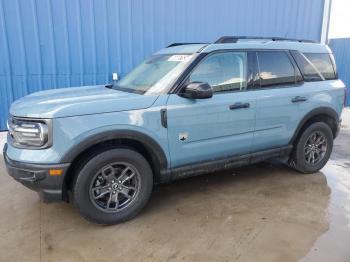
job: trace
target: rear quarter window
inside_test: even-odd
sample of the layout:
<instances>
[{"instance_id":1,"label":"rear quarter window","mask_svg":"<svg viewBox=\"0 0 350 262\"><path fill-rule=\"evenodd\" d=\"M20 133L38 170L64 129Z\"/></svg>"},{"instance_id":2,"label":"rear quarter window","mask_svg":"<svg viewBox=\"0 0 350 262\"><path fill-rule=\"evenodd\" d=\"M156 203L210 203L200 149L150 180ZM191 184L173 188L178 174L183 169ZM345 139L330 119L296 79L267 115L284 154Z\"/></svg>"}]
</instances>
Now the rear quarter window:
<instances>
[{"instance_id":1,"label":"rear quarter window","mask_svg":"<svg viewBox=\"0 0 350 262\"><path fill-rule=\"evenodd\" d=\"M336 79L336 74L334 66L330 54L326 53L304 53L305 57L314 65L327 81L328 80Z\"/></svg>"},{"instance_id":2,"label":"rear quarter window","mask_svg":"<svg viewBox=\"0 0 350 262\"><path fill-rule=\"evenodd\" d=\"M309 60L302 54L298 51L296 51L292 50L291 53L301 72L304 79L304 81L322 81L323 79L321 74L316 67L312 64L310 60Z\"/></svg>"}]
</instances>

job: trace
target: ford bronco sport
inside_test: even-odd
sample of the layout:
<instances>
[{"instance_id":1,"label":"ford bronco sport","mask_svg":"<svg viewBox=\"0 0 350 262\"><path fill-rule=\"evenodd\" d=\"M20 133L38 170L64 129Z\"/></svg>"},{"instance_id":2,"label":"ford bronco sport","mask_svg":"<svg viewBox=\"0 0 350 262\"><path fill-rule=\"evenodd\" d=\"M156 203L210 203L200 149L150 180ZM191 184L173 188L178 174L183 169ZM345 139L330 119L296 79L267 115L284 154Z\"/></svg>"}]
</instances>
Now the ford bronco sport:
<instances>
[{"instance_id":1,"label":"ford bronco sport","mask_svg":"<svg viewBox=\"0 0 350 262\"><path fill-rule=\"evenodd\" d=\"M154 184L254 163L273 158L280 158L301 173L313 173L321 169L329 159L332 150L333 142L339 131L341 113L344 105L345 85L338 79L335 65L331 51L326 45L307 41L279 38L237 37L222 37L213 44L173 44L153 55L120 80L110 85L92 86L44 91L32 94L16 101L11 106L8 124L8 141L4 148L4 158L9 174L24 185L39 192L44 201L73 200L82 215L91 221L102 224L112 224L127 220L137 215L149 200Z\"/></svg>"}]
</instances>

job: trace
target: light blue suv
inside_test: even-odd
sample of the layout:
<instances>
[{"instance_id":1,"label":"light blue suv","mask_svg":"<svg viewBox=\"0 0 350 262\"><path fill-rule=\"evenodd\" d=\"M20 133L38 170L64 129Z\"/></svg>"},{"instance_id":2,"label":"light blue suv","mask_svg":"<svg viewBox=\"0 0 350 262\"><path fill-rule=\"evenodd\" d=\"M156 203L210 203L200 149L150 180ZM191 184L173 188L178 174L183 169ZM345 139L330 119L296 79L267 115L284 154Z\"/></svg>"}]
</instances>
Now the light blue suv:
<instances>
[{"instance_id":1,"label":"light blue suv","mask_svg":"<svg viewBox=\"0 0 350 262\"><path fill-rule=\"evenodd\" d=\"M301 173L310 173L318 171L326 164L332 151L333 141L339 130L341 113L344 105L345 95L345 85L338 79L335 64L330 49L325 45L306 41L278 38L238 37L222 37L213 44L173 44L151 56L123 78L111 85L93 86L45 91L29 95L13 103L10 110L8 141L3 150L8 173L24 185L39 192L44 201L73 200L83 216L92 221L102 224L114 224L134 217L145 205L150 197L154 184L254 163L273 158L280 158Z\"/></svg>"}]
</instances>

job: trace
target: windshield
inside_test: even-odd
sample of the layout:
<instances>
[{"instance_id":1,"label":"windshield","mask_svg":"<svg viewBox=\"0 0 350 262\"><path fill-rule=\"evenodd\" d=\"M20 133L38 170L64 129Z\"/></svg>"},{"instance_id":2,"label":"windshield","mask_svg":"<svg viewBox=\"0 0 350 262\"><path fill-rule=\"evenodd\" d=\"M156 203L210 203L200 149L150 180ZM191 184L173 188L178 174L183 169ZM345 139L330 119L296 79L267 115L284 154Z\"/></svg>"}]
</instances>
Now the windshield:
<instances>
[{"instance_id":1,"label":"windshield","mask_svg":"<svg viewBox=\"0 0 350 262\"><path fill-rule=\"evenodd\" d=\"M154 55L147 59L138 66L123 78L116 83L117 88L125 91L142 94L158 94L167 92L173 82L183 71L191 59L193 55L183 54L165 54L161 55Z\"/></svg>"}]
</instances>

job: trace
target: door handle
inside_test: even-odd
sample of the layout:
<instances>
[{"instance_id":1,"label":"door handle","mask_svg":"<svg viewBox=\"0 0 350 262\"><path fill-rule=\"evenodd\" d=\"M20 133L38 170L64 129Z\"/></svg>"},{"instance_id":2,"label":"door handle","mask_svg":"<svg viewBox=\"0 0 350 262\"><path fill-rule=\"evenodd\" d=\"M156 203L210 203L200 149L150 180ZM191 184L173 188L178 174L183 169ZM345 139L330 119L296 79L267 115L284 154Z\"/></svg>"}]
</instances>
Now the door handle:
<instances>
[{"instance_id":1,"label":"door handle","mask_svg":"<svg viewBox=\"0 0 350 262\"><path fill-rule=\"evenodd\" d=\"M302 102L307 101L307 98L305 97L299 96L297 96L291 99L292 104L293 103Z\"/></svg>"},{"instance_id":2,"label":"door handle","mask_svg":"<svg viewBox=\"0 0 350 262\"><path fill-rule=\"evenodd\" d=\"M232 110L244 108L249 108L250 106L250 104L248 103L244 103L238 102L232 105L229 106L230 110Z\"/></svg>"}]
</instances>

